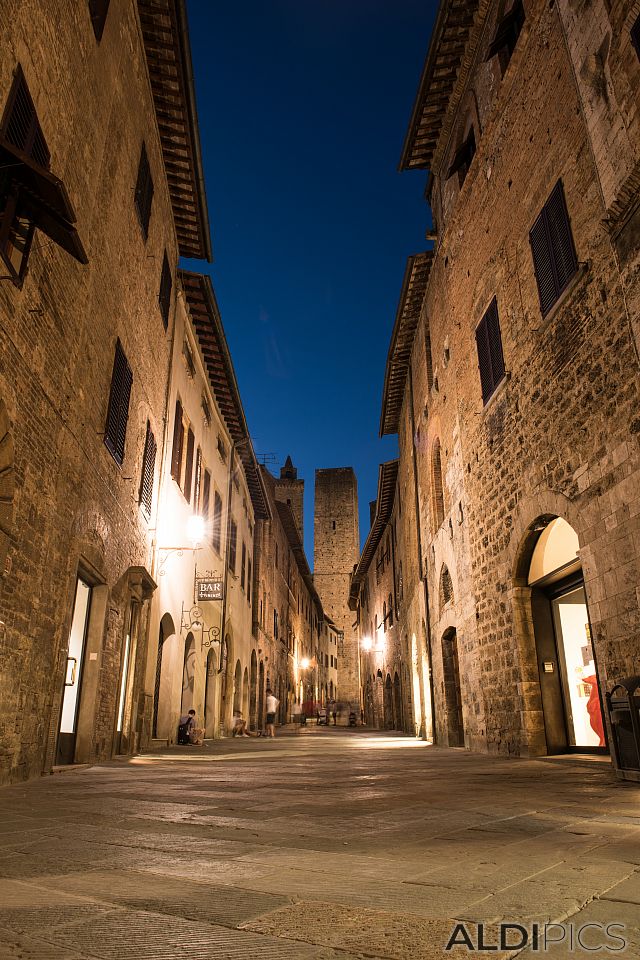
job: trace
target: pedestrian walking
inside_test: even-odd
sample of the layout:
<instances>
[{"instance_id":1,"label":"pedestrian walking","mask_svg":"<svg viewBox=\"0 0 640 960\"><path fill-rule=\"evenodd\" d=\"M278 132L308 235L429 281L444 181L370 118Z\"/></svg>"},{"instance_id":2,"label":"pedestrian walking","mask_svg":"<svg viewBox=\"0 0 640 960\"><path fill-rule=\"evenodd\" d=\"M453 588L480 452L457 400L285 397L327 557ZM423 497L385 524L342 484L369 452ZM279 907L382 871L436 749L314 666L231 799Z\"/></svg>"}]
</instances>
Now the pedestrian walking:
<instances>
[{"instance_id":1,"label":"pedestrian walking","mask_svg":"<svg viewBox=\"0 0 640 960\"><path fill-rule=\"evenodd\" d=\"M337 725L337 702L333 698L329 703L329 712L333 720L333 726Z\"/></svg>"},{"instance_id":2,"label":"pedestrian walking","mask_svg":"<svg viewBox=\"0 0 640 960\"><path fill-rule=\"evenodd\" d=\"M301 728L302 722L302 706L300 702L294 701L292 708L292 716L293 722L296 728L296 732L299 733Z\"/></svg>"},{"instance_id":3,"label":"pedestrian walking","mask_svg":"<svg viewBox=\"0 0 640 960\"><path fill-rule=\"evenodd\" d=\"M279 703L279 701L272 693L271 688L267 687L266 692L266 737L275 738L275 718Z\"/></svg>"}]
</instances>

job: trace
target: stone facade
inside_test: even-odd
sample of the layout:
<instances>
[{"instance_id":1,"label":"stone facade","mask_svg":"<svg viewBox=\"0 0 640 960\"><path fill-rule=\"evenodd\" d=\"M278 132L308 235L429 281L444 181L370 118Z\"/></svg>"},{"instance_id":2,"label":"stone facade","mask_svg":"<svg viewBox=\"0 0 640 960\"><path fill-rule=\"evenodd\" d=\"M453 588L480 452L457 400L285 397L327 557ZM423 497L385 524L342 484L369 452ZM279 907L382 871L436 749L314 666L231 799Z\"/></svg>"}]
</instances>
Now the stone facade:
<instances>
[{"instance_id":1,"label":"stone facade","mask_svg":"<svg viewBox=\"0 0 640 960\"><path fill-rule=\"evenodd\" d=\"M637 673L640 650L640 576L638 404L638 98L640 63L630 35L640 11L633 3L549 4L527 0L518 15L498 2L443 3L403 155L402 168L428 168L435 241L420 297L410 300L410 283L403 290L404 313L394 330L409 336L410 360L405 364L398 351L390 357L383 406L383 432L398 432L400 452L399 485L404 502L405 594L415 597L426 578L424 609L408 601L406 626L409 636L427 628L423 654L431 669L422 696L433 697L436 741L507 754L540 754L584 745L576 733L576 711L587 709L592 722L586 742L598 744L598 698L621 676ZM576 532L579 549L564 564L534 581L532 559L544 533L558 517ZM562 588L583 592L581 648L588 677L569 671L566 630L556 618ZM539 250L553 247L555 229L564 235L565 277L551 276ZM491 346L490 364L481 339L491 310L499 325L499 347ZM510 44L500 46L501 24L511 15ZM540 224L547 224L543 247L535 245ZM563 194L566 212L549 204ZM445 60L448 80L436 79ZM545 282L557 287L549 303Z\"/></svg>"},{"instance_id":2,"label":"stone facade","mask_svg":"<svg viewBox=\"0 0 640 960\"><path fill-rule=\"evenodd\" d=\"M340 668L340 699L356 705L360 703L358 671L358 638L353 623L353 615L348 606L350 579L360 553L357 487L356 477L352 467L317 469L315 477L314 533L314 582L325 612L343 636L337 652Z\"/></svg>"}]
</instances>

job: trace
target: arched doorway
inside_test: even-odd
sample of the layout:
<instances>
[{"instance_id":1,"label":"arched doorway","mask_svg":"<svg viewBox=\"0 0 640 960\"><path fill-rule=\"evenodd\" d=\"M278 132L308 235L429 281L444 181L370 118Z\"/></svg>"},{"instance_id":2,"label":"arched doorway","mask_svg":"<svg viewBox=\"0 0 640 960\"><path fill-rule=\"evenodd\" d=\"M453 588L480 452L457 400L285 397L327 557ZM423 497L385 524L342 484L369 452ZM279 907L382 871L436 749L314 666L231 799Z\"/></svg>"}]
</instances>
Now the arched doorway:
<instances>
[{"instance_id":1,"label":"arched doorway","mask_svg":"<svg viewBox=\"0 0 640 960\"><path fill-rule=\"evenodd\" d=\"M193 634L189 633L186 638L185 643L183 669L183 676L181 702L181 715L186 714L194 705L195 669L196 662L195 645L195 640Z\"/></svg>"},{"instance_id":2,"label":"arched doorway","mask_svg":"<svg viewBox=\"0 0 640 960\"><path fill-rule=\"evenodd\" d=\"M397 731L403 729L401 683L397 670L394 675L393 686L394 727Z\"/></svg>"},{"instance_id":3,"label":"arched doorway","mask_svg":"<svg viewBox=\"0 0 640 960\"><path fill-rule=\"evenodd\" d=\"M258 711L257 724L259 729L263 729L265 716L264 709L265 687L265 672L264 661L261 660L259 667L258 696Z\"/></svg>"},{"instance_id":4,"label":"arched doorway","mask_svg":"<svg viewBox=\"0 0 640 960\"><path fill-rule=\"evenodd\" d=\"M254 730L257 728L257 683L258 679L257 660L255 651L252 651L251 658L250 683L249 712L249 720L250 728Z\"/></svg>"},{"instance_id":5,"label":"arched doorway","mask_svg":"<svg viewBox=\"0 0 640 960\"><path fill-rule=\"evenodd\" d=\"M239 659L236 663L234 675L233 700L233 712L235 713L242 710L242 669L240 661Z\"/></svg>"},{"instance_id":6,"label":"arched doorway","mask_svg":"<svg viewBox=\"0 0 640 960\"><path fill-rule=\"evenodd\" d=\"M249 684L249 673L247 668L245 667L243 675L242 688L242 707L241 707L244 719L248 722L249 716L249 705L250 701Z\"/></svg>"},{"instance_id":7,"label":"arched doorway","mask_svg":"<svg viewBox=\"0 0 640 960\"><path fill-rule=\"evenodd\" d=\"M206 665L205 687L204 710L204 717L205 737L209 739L214 736L215 718L215 693L217 673L217 665L216 656L214 650L210 649L207 654Z\"/></svg>"},{"instance_id":8,"label":"arched doorway","mask_svg":"<svg viewBox=\"0 0 640 960\"><path fill-rule=\"evenodd\" d=\"M222 737L225 731L226 717L226 707L228 699L229 687L229 660L230 638L227 633L223 642L221 650L221 660L219 668L220 684L219 713L219 733Z\"/></svg>"},{"instance_id":9,"label":"arched doorway","mask_svg":"<svg viewBox=\"0 0 640 960\"><path fill-rule=\"evenodd\" d=\"M573 527L562 518L545 516L531 525L522 548L516 573L516 582L528 589L540 688L547 752L552 753L571 751L604 751L606 744L596 658L592 640L584 582L579 556L579 540Z\"/></svg>"},{"instance_id":10,"label":"arched doorway","mask_svg":"<svg viewBox=\"0 0 640 960\"><path fill-rule=\"evenodd\" d=\"M455 628L450 628L444 634L442 640L442 652L445 707L446 711L447 741L448 745L454 747L464 746L464 730L457 639L457 634Z\"/></svg>"},{"instance_id":11,"label":"arched doorway","mask_svg":"<svg viewBox=\"0 0 640 960\"><path fill-rule=\"evenodd\" d=\"M384 682L383 705L383 723L384 729L393 729L393 698L392 683L390 675L388 673Z\"/></svg>"}]
</instances>

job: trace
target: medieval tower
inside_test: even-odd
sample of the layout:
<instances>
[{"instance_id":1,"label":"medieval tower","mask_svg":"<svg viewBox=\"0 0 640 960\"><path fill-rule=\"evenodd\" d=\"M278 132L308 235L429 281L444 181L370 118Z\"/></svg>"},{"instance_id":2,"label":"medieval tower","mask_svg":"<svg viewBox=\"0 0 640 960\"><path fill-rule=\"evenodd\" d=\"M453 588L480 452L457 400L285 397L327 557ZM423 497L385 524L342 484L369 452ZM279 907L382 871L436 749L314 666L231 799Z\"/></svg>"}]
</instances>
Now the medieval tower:
<instances>
[{"instance_id":1,"label":"medieval tower","mask_svg":"<svg viewBox=\"0 0 640 960\"><path fill-rule=\"evenodd\" d=\"M275 480L275 496L276 500L286 503L291 509L301 541L304 541L303 528L304 486L304 479L298 479L298 470L293 464L290 456L287 456L286 462L280 469L280 478Z\"/></svg>"},{"instance_id":2,"label":"medieval tower","mask_svg":"<svg viewBox=\"0 0 640 960\"><path fill-rule=\"evenodd\" d=\"M314 542L314 582L325 612L343 634L343 640L338 649L338 699L344 702L350 701L355 710L359 709L358 647L357 632L353 625L354 615L348 606L350 578L360 554L358 512L357 480L352 467L317 469L315 475Z\"/></svg>"}]
</instances>

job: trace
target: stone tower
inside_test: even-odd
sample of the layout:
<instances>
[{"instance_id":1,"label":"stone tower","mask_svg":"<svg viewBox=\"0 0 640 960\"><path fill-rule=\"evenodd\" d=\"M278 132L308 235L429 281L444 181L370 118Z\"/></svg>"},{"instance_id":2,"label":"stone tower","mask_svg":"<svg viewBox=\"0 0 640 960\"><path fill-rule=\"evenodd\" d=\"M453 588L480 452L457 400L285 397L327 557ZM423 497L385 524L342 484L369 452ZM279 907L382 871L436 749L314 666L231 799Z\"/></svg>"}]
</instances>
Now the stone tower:
<instances>
[{"instance_id":1,"label":"stone tower","mask_svg":"<svg viewBox=\"0 0 640 960\"><path fill-rule=\"evenodd\" d=\"M359 710L358 646L357 635L353 625L355 615L348 607L350 576L360 554L358 511L357 480L352 467L316 469L315 480L314 540L314 582L325 612L344 635L342 649L338 648L338 698L342 701L351 701L354 709Z\"/></svg>"},{"instance_id":2,"label":"stone tower","mask_svg":"<svg viewBox=\"0 0 640 960\"><path fill-rule=\"evenodd\" d=\"M280 478L275 480L275 500L288 504L291 509L301 540L304 541L303 530L304 484L304 479L298 479L298 473L292 462L291 457L287 456L285 464L280 470Z\"/></svg>"}]
</instances>

